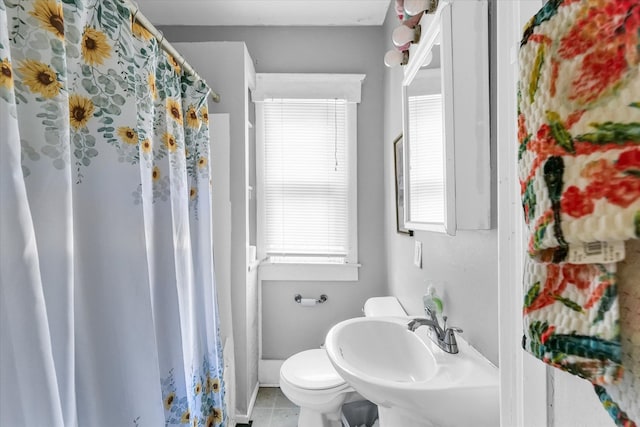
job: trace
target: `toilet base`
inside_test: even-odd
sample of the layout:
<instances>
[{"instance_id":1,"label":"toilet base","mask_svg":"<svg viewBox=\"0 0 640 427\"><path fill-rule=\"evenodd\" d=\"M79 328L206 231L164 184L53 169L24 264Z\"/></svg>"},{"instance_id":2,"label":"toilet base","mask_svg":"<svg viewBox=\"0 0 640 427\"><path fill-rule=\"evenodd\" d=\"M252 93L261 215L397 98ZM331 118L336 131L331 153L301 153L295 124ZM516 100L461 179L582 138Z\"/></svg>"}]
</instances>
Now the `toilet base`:
<instances>
[{"instance_id":1,"label":"toilet base","mask_svg":"<svg viewBox=\"0 0 640 427\"><path fill-rule=\"evenodd\" d=\"M321 413L308 408L301 407L300 409L298 421L298 427L342 427L341 416L341 412L333 413Z\"/></svg>"}]
</instances>

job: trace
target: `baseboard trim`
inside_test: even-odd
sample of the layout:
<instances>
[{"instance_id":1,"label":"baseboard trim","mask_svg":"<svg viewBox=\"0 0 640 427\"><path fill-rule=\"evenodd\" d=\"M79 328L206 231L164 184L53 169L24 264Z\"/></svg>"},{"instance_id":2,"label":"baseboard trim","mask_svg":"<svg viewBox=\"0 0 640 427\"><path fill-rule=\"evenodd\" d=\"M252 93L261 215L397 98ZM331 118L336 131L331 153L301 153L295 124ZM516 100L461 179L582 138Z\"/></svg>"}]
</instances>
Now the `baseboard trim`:
<instances>
[{"instance_id":1,"label":"baseboard trim","mask_svg":"<svg viewBox=\"0 0 640 427\"><path fill-rule=\"evenodd\" d=\"M236 425L239 424L249 424L249 419L250 417L246 415L238 415L237 413L236 418Z\"/></svg>"},{"instance_id":2,"label":"baseboard trim","mask_svg":"<svg viewBox=\"0 0 640 427\"><path fill-rule=\"evenodd\" d=\"M236 414L235 420L237 424L249 424L251 417L252 412L256 401L260 385L261 384L257 383L256 384L249 402L248 409L248 414Z\"/></svg>"},{"instance_id":3,"label":"baseboard trim","mask_svg":"<svg viewBox=\"0 0 640 427\"><path fill-rule=\"evenodd\" d=\"M280 369L285 360L267 359L263 359L259 361L259 382L261 386L266 387L279 387Z\"/></svg>"}]
</instances>

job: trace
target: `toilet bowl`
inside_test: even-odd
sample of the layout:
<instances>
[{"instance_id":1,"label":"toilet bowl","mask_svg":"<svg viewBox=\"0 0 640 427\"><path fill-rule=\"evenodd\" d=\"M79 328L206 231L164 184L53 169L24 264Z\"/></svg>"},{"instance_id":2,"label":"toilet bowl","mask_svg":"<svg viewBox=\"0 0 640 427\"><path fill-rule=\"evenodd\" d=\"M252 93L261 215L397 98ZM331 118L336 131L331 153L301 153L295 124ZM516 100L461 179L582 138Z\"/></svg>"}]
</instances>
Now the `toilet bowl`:
<instances>
[{"instance_id":1,"label":"toilet bowl","mask_svg":"<svg viewBox=\"0 0 640 427\"><path fill-rule=\"evenodd\" d=\"M293 355L284 362L280 370L280 387L285 396L300 408L298 427L341 427L341 408L346 399L355 392L337 372L331 363L324 349L311 349ZM407 316L396 297L375 297L367 300L363 310L366 316Z\"/></svg>"},{"instance_id":2,"label":"toilet bowl","mask_svg":"<svg viewBox=\"0 0 640 427\"><path fill-rule=\"evenodd\" d=\"M354 391L338 373L333 367L324 349L312 349L295 354L286 360L283 364L280 371L280 388L287 398L300 408L298 425L308 427L341 427L341 408L349 393Z\"/></svg>"}]
</instances>

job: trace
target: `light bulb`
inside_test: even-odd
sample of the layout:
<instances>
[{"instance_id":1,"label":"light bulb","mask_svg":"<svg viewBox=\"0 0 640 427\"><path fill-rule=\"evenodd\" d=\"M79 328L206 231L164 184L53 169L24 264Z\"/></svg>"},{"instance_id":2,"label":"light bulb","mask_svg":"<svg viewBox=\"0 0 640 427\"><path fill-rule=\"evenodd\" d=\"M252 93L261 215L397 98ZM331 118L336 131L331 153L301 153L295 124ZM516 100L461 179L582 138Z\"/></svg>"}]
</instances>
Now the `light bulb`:
<instances>
[{"instance_id":1,"label":"light bulb","mask_svg":"<svg viewBox=\"0 0 640 427\"><path fill-rule=\"evenodd\" d=\"M410 28L412 28L416 26L420 21L423 15L423 12L420 13L412 16L411 15L405 14L407 16L404 17L403 24L404 25Z\"/></svg>"},{"instance_id":2,"label":"light bulb","mask_svg":"<svg viewBox=\"0 0 640 427\"><path fill-rule=\"evenodd\" d=\"M394 67L402 64L404 58L404 54L401 52L397 50L388 50L384 56L384 62L387 67Z\"/></svg>"},{"instance_id":3,"label":"light bulb","mask_svg":"<svg viewBox=\"0 0 640 427\"><path fill-rule=\"evenodd\" d=\"M403 52L409 50L410 48L411 43L409 42L405 44L400 46L396 46L396 50Z\"/></svg>"},{"instance_id":4,"label":"light bulb","mask_svg":"<svg viewBox=\"0 0 640 427\"><path fill-rule=\"evenodd\" d=\"M407 50L403 51L399 51L394 49L395 50L390 50L385 54L384 59L385 65L388 67L394 67L398 65L406 65L409 60L409 51Z\"/></svg>"},{"instance_id":5,"label":"light bulb","mask_svg":"<svg viewBox=\"0 0 640 427\"><path fill-rule=\"evenodd\" d=\"M401 46L414 41L415 37L415 30L404 25L401 25L392 31L392 40L395 46Z\"/></svg>"},{"instance_id":6,"label":"light bulb","mask_svg":"<svg viewBox=\"0 0 640 427\"><path fill-rule=\"evenodd\" d=\"M423 11L434 12L437 5L437 1L429 0L404 0L404 8L408 15L416 15Z\"/></svg>"}]
</instances>

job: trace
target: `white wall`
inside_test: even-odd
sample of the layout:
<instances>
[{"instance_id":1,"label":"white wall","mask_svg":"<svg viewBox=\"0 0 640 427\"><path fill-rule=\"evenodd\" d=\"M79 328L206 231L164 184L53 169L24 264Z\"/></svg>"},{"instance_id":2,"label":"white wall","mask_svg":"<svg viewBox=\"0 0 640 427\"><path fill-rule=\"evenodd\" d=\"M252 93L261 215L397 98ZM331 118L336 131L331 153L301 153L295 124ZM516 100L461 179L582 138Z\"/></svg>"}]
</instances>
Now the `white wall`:
<instances>
[{"instance_id":1,"label":"white wall","mask_svg":"<svg viewBox=\"0 0 640 427\"><path fill-rule=\"evenodd\" d=\"M494 363L498 364L497 281L497 230L481 231L458 231L456 236L427 232L415 232L413 237L396 233L393 152L392 141L402 132L401 96L402 67L385 69L384 90L384 135L385 143L384 148L385 226L386 250L389 293L397 296L407 311L413 315L423 315L422 296L427 288L426 281L440 282L436 287L444 298L445 312L449 317L449 324L461 327L464 331L463 336L475 347ZM392 7L390 8L384 26L383 50L392 49L391 31L400 24ZM417 239L422 242L423 264L421 270L413 265L414 243ZM495 144L492 140L492 151L495 151ZM491 171L495 178L495 167Z\"/></svg>"}]
</instances>

